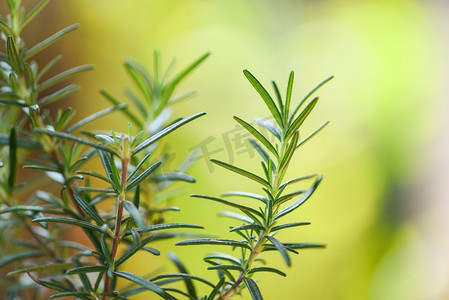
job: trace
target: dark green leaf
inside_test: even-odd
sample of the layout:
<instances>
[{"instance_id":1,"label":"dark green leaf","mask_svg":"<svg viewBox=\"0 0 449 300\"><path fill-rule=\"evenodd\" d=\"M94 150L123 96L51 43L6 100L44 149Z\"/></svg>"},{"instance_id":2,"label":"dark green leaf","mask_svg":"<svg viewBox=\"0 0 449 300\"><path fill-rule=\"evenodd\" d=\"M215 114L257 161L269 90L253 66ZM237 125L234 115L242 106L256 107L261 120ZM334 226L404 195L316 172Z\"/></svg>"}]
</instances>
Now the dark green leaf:
<instances>
[{"instance_id":1,"label":"dark green leaf","mask_svg":"<svg viewBox=\"0 0 449 300\"><path fill-rule=\"evenodd\" d=\"M231 228L230 231L231 232L243 230L262 230L266 229L264 227L257 224L247 224L249 225L244 225L236 227Z\"/></svg>"},{"instance_id":2,"label":"dark green leaf","mask_svg":"<svg viewBox=\"0 0 449 300\"><path fill-rule=\"evenodd\" d=\"M140 250L154 238L153 236L148 236L137 244L132 247L127 251L116 261L115 266L116 267L117 267L133 256L134 254Z\"/></svg>"},{"instance_id":3,"label":"dark green leaf","mask_svg":"<svg viewBox=\"0 0 449 300\"><path fill-rule=\"evenodd\" d=\"M180 127L200 117L205 115L206 113L202 112L183 119L165 128L144 141L135 147L132 153L135 154L146 148L164 136L175 130Z\"/></svg>"},{"instance_id":4,"label":"dark green leaf","mask_svg":"<svg viewBox=\"0 0 449 300\"><path fill-rule=\"evenodd\" d=\"M204 256L204 260L217 259L228 261L234 263L232 264L241 265L241 261L238 259L228 254L222 253L213 253L209 255L205 257Z\"/></svg>"},{"instance_id":5,"label":"dark green leaf","mask_svg":"<svg viewBox=\"0 0 449 300\"><path fill-rule=\"evenodd\" d=\"M87 213L87 215L93 219L97 224L101 226L105 224L104 220L102 219L95 209L95 208L88 204L79 194L75 193L74 196L75 199L80 206L83 210L83 211Z\"/></svg>"},{"instance_id":6,"label":"dark green leaf","mask_svg":"<svg viewBox=\"0 0 449 300\"><path fill-rule=\"evenodd\" d=\"M282 117L272 98L266 90L260 83L248 70L244 70L243 72L246 77L250 82L262 98L272 114L276 121L281 127L283 126Z\"/></svg>"},{"instance_id":7,"label":"dark green leaf","mask_svg":"<svg viewBox=\"0 0 449 300\"><path fill-rule=\"evenodd\" d=\"M205 228L203 226L185 223L166 223L162 224L156 224L141 228L136 228L135 230L140 233L162 230L166 229L183 228L190 228L201 229Z\"/></svg>"},{"instance_id":8,"label":"dark green leaf","mask_svg":"<svg viewBox=\"0 0 449 300\"><path fill-rule=\"evenodd\" d=\"M276 248L281 254L286 264L290 267L291 265L291 261L286 248L282 243L272 236L266 236L266 237Z\"/></svg>"},{"instance_id":9,"label":"dark green leaf","mask_svg":"<svg viewBox=\"0 0 449 300\"><path fill-rule=\"evenodd\" d=\"M175 264L180 273L186 275L189 273L184 265L178 257L173 252L169 252L168 255L169 259ZM195 287L192 281L192 278L186 277L180 277L184 279L183 280L189 295L193 296L196 300L197 296L197 295ZM155 280L154 277L153 280ZM209 284L209 282L206 283Z\"/></svg>"},{"instance_id":10,"label":"dark green leaf","mask_svg":"<svg viewBox=\"0 0 449 300\"><path fill-rule=\"evenodd\" d=\"M136 190L135 188L133 199L133 203L136 208L139 208L140 204L140 185L137 185Z\"/></svg>"},{"instance_id":11,"label":"dark green leaf","mask_svg":"<svg viewBox=\"0 0 449 300\"><path fill-rule=\"evenodd\" d=\"M208 300L214 300L216 295L217 295L220 290L220 289L223 285L225 282L225 277L222 277L219 282L215 287L214 289L209 295L207 299Z\"/></svg>"},{"instance_id":12,"label":"dark green leaf","mask_svg":"<svg viewBox=\"0 0 449 300\"><path fill-rule=\"evenodd\" d=\"M120 183L120 179L118 174L115 168L114 167L114 162L112 157L107 153L101 150L98 150L99 155L100 157L107 176L109 178L109 182L111 185L117 192L121 190Z\"/></svg>"},{"instance_id":13,"label":"dark green leaf","mask_svg":"<svg viewBox=\"0 0 449 300\"><path fill-rule=\"evenodd\" d=\"M252 126L243 120L235 116L234 115L234 119L249 132L258 140L271 152L276 156L274 157L278 157L279 155L277 151L271 143L259 132Z\"/></svg>"},{"instance_id":14,"label":"dark green leaf","mask_svg":"<svg viewBox=\"0 0 449 300\"><path fill-rule=\"evenodd\" d=\"M232 165L215 159L211 159L210 161L222 167L232 171L236 173L251 179L269 188L272 186L264 179L250 172Z\"/></svg>"},{"instance_id":15,"label":"dark green leaf","mask_svg":"<svg viewBox=\"0 0 449 300\"><path fill-rule=\"evenodd\" d=\"M139 184L144 180L155 170L163 163L159 161L157 162L148 168L144 171L127 185L125 189L125 193L129 191Z\"/></svg>"},{"instance_id":16,"label":"dark green leaf","mask_svg":"<svg viewBox=\"0 0 449 300\"><path fill-rule=\"evenodd\" d=\"M304 122L315 106L318 100L318 96L309 103L299 115L291 124L288 129L286 135L286 139L289 139L300 127Z\"/></svg>"},{"instance_id":17,"label":"dark green leaf","mask_svg":"<svg viewBox=\"0 0 449 300\"><path fill-rule=\"evenodd\" d=\"M210 200L239 209L243 211L248 211L252 213L261 217L262 217L262 214L258 211L252 208L242 205L231 202L220 198L209 196L196 194L192 194L191 197L200 198Z\"/></svg>"},{"instance_id":18,"label":"dark green leaf","mask_svg":"<svg viewBox=\"0 0 449 300\"><path fill-rule=\"evenodd\" d=\"M258 287L255 281L254 282L251 278L245 277L243 279L251 295L253 300L263 300L262 296Z\"/></svg>"},{"instance_id":19,"label":"dark green leaf","mask_svg":"<svg viewBox=\"0 0 449 300\"><path fill-rule=\"evenodd\" d=\"M275 92L276 97L278 104L279 110L281 114L281 116L283 115L282 113L284 110L282 99L279 89L275 81L272 81L273 88Z\"/></svg>"},{"instance_id":20,"label":"dark green leaf","mask_svg":"<svg viewBox=\"0 0 449 300\"><path fill-rule=\"evenodd\" d=\"M50 296L49 297L48 299L53 299L67 297L80 297L83 299L91 299L91 295L89 293L81 292L60 292L62 293L57 293Z\"/></svg>"},{"instance_id":21,"label":"dark green leaf","mask_svg":"<svg viewBox=\"0 0 449 300\"><path fill-rule=\"evenodd\" d=\"M9 143L9 164L8 185L8 189L9 193L11 193L14 187L16 179L17 165L17 137L15 127L12 127L10 132Z\"/></svg>"},{"instance_id":22,"label":"dark green leaf","mask_svg":"<svg viewBox=\"0 0 449 300\"><path fill-rule=\"evenodd\" d=\"M7 51L9 60L14 71L19 76L22 72L21 65L21 61L19 58L15 41L14 40L10 35L7 39Z\"/></svg>"},{"instance_id":23,"label":"dark green leaf","mask_svg":"<svg viewBox=\"0 0 449 300\"><path fill-rule=\"evenodd\" d=\"M176 243L176 245L222 245L236 247L251 249L249 245L248 245L244 242L231 240L227 239L201 238L203 239L197 239L181 241Z\"/></svg>"},{"instance_id":24,"label":"dark green leaf","mask_svg":"<svg viewBox=\"0 0 449 300\"><path fill-rule=\"evenodd\" d=\"M102 226L102 227L94 225L88 222L76 219L71 218L57 217L43 217L41 218L37 218L32 220L32 222L50 222L63 223L77 226L95 230L101 233L109 233L107 228L106 226Z\"/></svg>"},{"instance_id":25,"label":"dark green leaf","mask_svg":"<svg viewBox=\"0 0 449 300\"><path fill-rule=\"evenodd\" d=\"M260 195L252 193L236 191L231 191L223 194L221 195L225 197L228 196L238 196L255 199L259 200L266 204L268 200L264 197Z\"/></svg>"},{"instance_id":26,"label":"dark green leaf","mask_svg":"<svg viewBox=\"0 0 449 300\"><path fill-rule=\"evenodd\" d=\"M235 265L222 265L221 264L217 265L211 266L206 269L211 270L236 270L242 272L244 272L244 270L241 266Z\"/></svg>"},{"instance_id":27,"label":"dark green leaf","mask_svg":"<svg viewBox=\"0 0 449 300\"><path fill-rule=\"evenodd\" d=\"M191 283L192 281L190 280L196 280L206 284L212 287L214 287L214 285L208 281L204 279L197 276L185 273L166 273L168 274L163 274L152 278L149 280L154 281L161 279L170 278L180 278L184 280L189 280ZM189 295L193 296L194 294L191 293L189 289Z\"/></svg>"},{"instance_id":28,"label":"dark green leaf","mask_svg":"<svg viewBox=\"0 0 449 300\"><path fill-rule=\"evenodd\" d=\"M313 132L307 136L307 137L302 140L297 144L296 148L298 148L309 140L319 132L327 125L329 124L329 121L327 121L324 123L318 128Z\"/></svg>"},{"instance_id":29,"label":"dark green leaf","mask_svg":"<svg viewBox=\"0 0 449 300\"><path fill-rule=\"evenodd\" d=\"M286 119L289 115L289 112L292 95L293 84L294 80L294 73L295 72L291 71L288 82L286 96L286 102L284 108L284 114L286 117Z\"/></svg>"},{"instance_id":30,"label":"dark green leaf","mask_svg":"<svg viewBox=\"0 0 449 300\"><path fill-rule=\"evenodd\" d=\"M331 76L327 78L320 83L305 96L298 104L294 110L289 121L291 124L291 122L302 105L310 96L322 86L329 81L335 77L333 76Z\"/></svg>"},{"instance_id":31,"label":"dark green leaf","mask_svg":"<svg viewBox=\"0 0 449 300\"><path fill-rule=\"evenodd\" d=\"M287 228L295 227L300 226L309 225L312 223L308 222L292 222L294 223L289 223L276 226L272 228L272 231L276 231L281 230Z\"/></svg>"},{"instance_id":32,"label":"dark green leaf","mask_svg":"<svg viewBox=\"0 0 449 300\"><path fill-rule=\"evenodd\" d=\"M161 288L155 284L142 277L128 272L120 271L115 271L114 274L120 277L124 278L141 286L159 295L163 298L169 300L175 300L177 299L173 297L167 293Z\"/></svg>"},{"instance_id":33,"label":"dark green leaf","mask_svg":"<svg viewBox=\"0 0 449 300\"><path fill-rule=\"evenodd\" d=\"M83 273L104 272L107 268L108 267L101 265L97 265L99 266L88 266L80 267L68 270L66 273L66 274L70 275Z\"/></svg>"},{"instance_id":34,"label":"dark green leaf","mask_svg":"<svg viewBox=\"0 0 449 300\"><path fill-rule=\"evenodd\" d=\"M264 160L267 164L270 159L269 155L266 152L259 144L252 139L249 139L250 144L252 145L261 156Z\"/></svg>"},{"instance_id":35,"label":"dark green leaf","mask_svg":"<svg viewBox=\"0 0 449 300\"><path fill-rule=\"evenodd\" d=\"M308 175L297 177L281 184L280 187L280 189L292 183L303 180L313 178L317 176L317 174L310 174L312 175Z\"/></svg>"},{"instance_id":36,"label":"dark green leaf","mask_svg":"<svg viewBox=\"0 0 449 300\"><path fill-rule=\"evenodd\" d=\"M298 200L293 203L280 211L276 214L274 218L275 220L291 212L303 204L313 193L316 189L320 183L322 179L322 178L321 174L316 180L313 185L309 188L305 194L301 196Z\"/></svg>"},{"instance_id":37,"label":"dark green leaf","mask_svg":"<svg viewBox=\"0 0 449 300\"><path fill-rule=\"evenodd\" d=\"M247 273L250 274L258 272L269 272L278 274L284 277L286 277L286 274L283 272L277 269L269 267L257 267L253 268Z\"/></svg>"}]
</instances>

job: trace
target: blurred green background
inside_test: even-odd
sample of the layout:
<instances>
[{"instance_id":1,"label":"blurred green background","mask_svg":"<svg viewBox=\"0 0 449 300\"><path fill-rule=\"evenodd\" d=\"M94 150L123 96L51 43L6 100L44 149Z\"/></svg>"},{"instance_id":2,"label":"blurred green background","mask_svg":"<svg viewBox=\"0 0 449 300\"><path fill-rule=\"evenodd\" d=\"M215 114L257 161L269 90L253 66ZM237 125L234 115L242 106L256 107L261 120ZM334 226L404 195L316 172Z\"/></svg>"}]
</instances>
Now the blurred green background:
<instances>
[{"instance_id":1,"label":"blurred green background","mask_svg":"<svg viewBox=\"0 0 449 300\"><path fill-rule=\"evenodd\" d=\"M267 110L241 72L246 67L267 86L274 78L284 91L290 69L296 72L294 95L296 101L327 76L334 74L336 78L319 91L320 102L305 126L304 136L327 119L331 124L299 152L290 171L290 176L314 173L324 174L324 181L311 200L296 213L294 221L312 221L311 226L292 231L284 239L295 241L322 242L328 246L325 250L306 250L293 258L293 268L286 269L278 253L266 255L269 261L280 266L289 275L286 279L272 275L260 275L260 287L266 299L449 299L449 221L448 187L449 115L448 102L449 4L445 1L382 0L312 0L306 1L206 0L66 0L53 2L26 32L30 44L71 23L81 23L80 29L52 48L53 53L62 52L65 58L60 70L79 64L94 63L96 70L77 77L82 89L72 100L80 118L107 105L96 90L101 87L124 100L123 88L130 85L122 64L125 58L132 57L151 68L154 50L159 50L167 66L173 56L179 57L179 66L184 66L203 53L210 51L212 56L181 85L183 90L196 89L198 95L176 106L174 114L186 116L204 110L208 115L184 128L170 138L177 160L185 157L191 148L207 140L212 156L248 168L257 166L257 160L248 153L235 148L228 149L225 139L234 128L233 114L248 120L269 115ZM186 186L185 193L176 203L182 209L181 213L169 215L170 221L184 221L204 225L207 230L228 238L228 220L216 217L223 206L187 197L192 192L214 195L238 188L254 192L254 186L238 177L216 168L211 172L205 159L199 159L190 173L197 178L197 184ZM215 273L207 270L201 258L213 248L195 247L174 249L191 271L216 281ZM165 263L167 259L140 255L125 267L139 274L145 274ZM124 131L126 120L117 114L93 126ZM145 294L138 299L152 299L153 295ZM171 241L160 246L166 249L172 245ZM242 299L251 299L246 291Z\"/></svg>"}]
</instances>

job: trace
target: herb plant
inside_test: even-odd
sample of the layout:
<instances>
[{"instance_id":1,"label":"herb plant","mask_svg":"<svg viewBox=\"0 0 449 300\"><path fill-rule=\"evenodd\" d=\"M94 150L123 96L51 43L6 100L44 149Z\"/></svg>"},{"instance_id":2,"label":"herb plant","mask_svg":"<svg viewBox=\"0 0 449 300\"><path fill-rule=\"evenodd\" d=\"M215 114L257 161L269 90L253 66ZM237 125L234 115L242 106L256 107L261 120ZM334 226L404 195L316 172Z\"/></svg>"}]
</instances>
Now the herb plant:
<instances>
[{"instance_id":1,"label":"herb plant","mask_svg":"<svg viewBox=\"0 0 449 300\"><path fill-rule=\"evenodd\" d=\"M37 53L43 51L66 34L76 29L76 25L69 26L30 48L20 36L23 29L50 1L43 0L27 13L20 0L5 0L11 13L0 18L0 30L6 48L0 54L0 285L6 299L74 298L79 299L127 299L141 292L150 291L165 299L229 299L247 287L253 299L263 299L253 277L257 272L271 272L286 276L279 268L259 266L261 252L279 251L287 265L291 265L290 254L304 248L323 247L319 244L281 242L274 235L281 230L310 224L306 222L280 223L281 218L293 212L311 196L321 181L321 176L311 175L284 180L294 152L325 126L327 122L304 139L300 139L299 130L317 102L317 97L308 102L313 93L331 78L324 80L291 110L292 92L294 74L290 73L285 100L274 82L276 102L254 76L245 69L244 74L265 102L275 121L261 120L255 122L269 131L275 142L244 120L234 117L253 137L250 142L260 155L263 177L214 158L213 163L259 183L263 189L260 194L233 191L223 194L221 198L194 194L193 197L219 202L240 210L241 214L226 212L221 214L244 223L230 229L239 235L239 239L196 238L182 241L176 245L226 245L240 250L238 258L224 253L214 253L204 258L212 270L217 270L220 280L215 284L187 272L187 268L174 253L168 255L179 272L154 274L154 269L145 277L122 270L122 265L141 250L156 256L162 254L150 243L175 237L190 237L194 234L175 231L181 228L192 230L203 228L196 224L166 222L166 212L180 210L171 205L171 199L178 197L177 182L196 182L187 172L192 160L190 156L174 170L163 172L161 165L169 160L171 153L170 146L162 141L165 136L206 114L201 112L187 117L172 118L171 106L193 94L175 94L177 85L208 57L206 53L173 76L174 60L163 73L159 53L154 53L154 69L151 74L138 62L131 60L125 61L125 68L136 88L126 90L129 105L104 90L99 91L112 106L74 122L74 111L69 107L55 109L55 102L59 106L79 88L74 84L65 85L67 79L81 72L92 70L92 65L78 66L58 74L52 74L52 69L62 57L57 56L41 67L33 59ZM116 111L123 113L129 121L124 133L107 130L81 130L84 126ZM289 190L296 183L313 177L315 182L306 190ZM205 297L198 294L193 281L201 282L211 289ZM257 199L259 206L242 205L242 198ZM72 232L81 233L88 242L82 243L72 237ZM130 285L118 289L117 280L126 280ZM96 162L103 167L101 172L90 167ZM175 284L180 281L184 283L185 291Z\"/></svg>"}]
</instances>

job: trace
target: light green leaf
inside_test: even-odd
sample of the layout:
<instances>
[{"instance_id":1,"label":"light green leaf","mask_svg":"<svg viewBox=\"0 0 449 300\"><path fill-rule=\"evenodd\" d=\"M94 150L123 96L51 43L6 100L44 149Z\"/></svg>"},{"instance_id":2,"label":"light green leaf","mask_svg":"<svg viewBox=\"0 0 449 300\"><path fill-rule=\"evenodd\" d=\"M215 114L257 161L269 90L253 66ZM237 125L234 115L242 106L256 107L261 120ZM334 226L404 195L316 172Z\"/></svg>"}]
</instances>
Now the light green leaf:
<instances>
[{"instance_id":1,"label":"light green leaf","mask_svg":"<svg viewBox=\"0 0 449 300\"><path fill-rule=\"evenodd\" d=\"M78 24L74 24L61 30L43 41L37 44L27 51L25 55L25 59L27 59L36 54L50 45L64 35L78 28Z\"/></svg>"},{"instance_id":2,"label":"light green leaf","mask_svg":"<svg viewBox=\"0 0 449 300\"><path fill-rule=\"evenodd\" d=\"M279 156L278 152L277 151L271 143L259 132L252 126L243 120L235 116L234 115L234 119L248 131L258 140L272 153L277 157Z\"/></svg>"}]
</instances>

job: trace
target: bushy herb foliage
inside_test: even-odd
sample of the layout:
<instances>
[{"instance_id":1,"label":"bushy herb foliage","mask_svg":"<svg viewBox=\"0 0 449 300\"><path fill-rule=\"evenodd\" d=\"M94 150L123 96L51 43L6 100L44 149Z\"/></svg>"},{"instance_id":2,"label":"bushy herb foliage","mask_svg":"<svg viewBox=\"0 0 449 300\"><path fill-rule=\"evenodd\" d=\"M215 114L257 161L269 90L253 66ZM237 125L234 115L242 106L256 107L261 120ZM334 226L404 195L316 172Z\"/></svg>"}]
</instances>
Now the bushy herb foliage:
<instances>
[{"instance_id":1,"label":"bushy herb foliage","mask_svg":"<svg viewBox=\"0 0 449 300\"><path fill-rule=\"evenodd\" d=\"M150 245L155 241L189 235L175 230L180 228L201 229L200 225L184 223L165 223L165 213L180 210L167 204L179 194L175 182L195 182L194 178L186 173L192 160L190 156L174 170L162 172L161 165L169 159L171 152L163 137L206 114L201 112L187 117L172 118L171 106L193 94L175 94L176 86L208 57L203 55L173 76L174 61L162 72L160 54L154 53L154 68L152 74L136 61L128 60L124 65L136 89L126 89L127 102L123 102L103 89L99 91L112 106L73 123L74 112L70 107L54 109L50 104L59 102L57 107L64 107L63 101L77 91L77 85L65 81L78 73L92 70L92 65L78 66L54 75L52 69L62 57L57 56L41 67L32 58L75 29L76 24L65 28L31 47L20 37L23 29L50 1L43 0L27 13L20 0L6 0L10 13L0 18L0 28L5 47L0 57L0 284L6 299L38 299L50 294L49 299L68 297L79 299L127 299L141 292L150 291L165 299L227 299L247 288L253 299L262 299L254 277L259 272L271 272L285 277L285 272L271 266L260 265L260 254L266 251L279 251L287 265L291 265L290 253L297 254L300 249L323 246L319 244L281 242L275 236L279 231L310 224L306 222L283 223L282 218L294 211L310 197L321 181L321 175L307 175L288 180L284 178L293 155L301 146L325 126L327 122L304 139L300 139L299 130L319 99L309 99L329 78L322 82L291 109L294 74L290 74L284 99L274 81L275 100L248 70L244 74L263 100L271 113L274 121L260 120L255 121L275 137L275 141L244 120L234 117L253 137L249 142L261 156L262 176L213 158L213 163L261 185L261 194L238 191L224 193L221 198L196 194L192 197L218 202L241 211L221 213L241 223L230 230L238 235L238 239L198 238L181 241L176 245L217 245L230 246L240 254L235 256L224 253L212 253L203 259L220 275L217 285L190 273L174 253L168 255L179 272L141 276L122 270L122 265L140 251L158 256L161 252ZM129 121L126 133L105 130L85 131L83 126L115 111L123 113ZM81 232L89 242L84 244L71 240L67 232ZM206 296L199 295L193 282L202 283L211 289ZM291 189L296 183L314 179L307 189ZM99 161L103 168L101 172L90 169L90 162ZM119 290L117 285L118 279L129 281L129 285ZM173 283L184 281L185 291ZM248 200L254 200L258 205L246 205Z\"/></svg>"}]
</instances>

